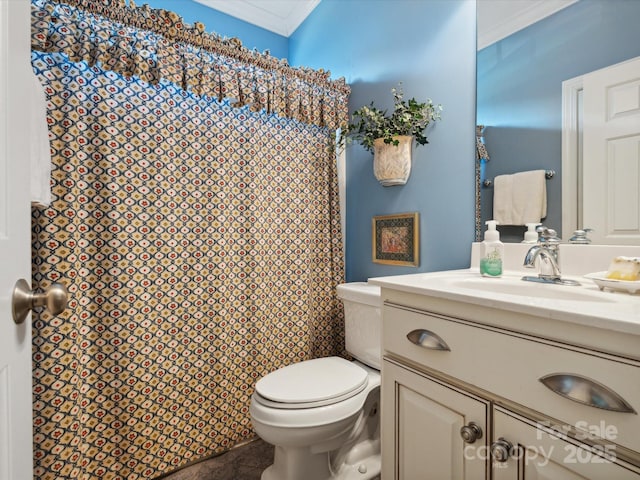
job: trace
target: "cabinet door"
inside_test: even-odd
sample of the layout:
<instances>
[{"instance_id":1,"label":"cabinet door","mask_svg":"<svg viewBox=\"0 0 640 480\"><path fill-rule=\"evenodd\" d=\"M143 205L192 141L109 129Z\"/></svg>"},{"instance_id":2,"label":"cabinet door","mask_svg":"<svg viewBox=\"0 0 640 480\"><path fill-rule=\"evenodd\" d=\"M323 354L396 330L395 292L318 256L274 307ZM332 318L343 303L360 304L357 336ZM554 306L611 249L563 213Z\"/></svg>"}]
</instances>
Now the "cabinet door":
<instances>
[{"instance_id":1,"label":"cabinet door","mask_svg":"<svg viewBox=\"0 0 640 480\"><path fill-rule=\"evenodd\" d=\"M586 479L597 480L640 480L640 470L616 458L615 445L611 444L595 450L577 440L549 433L548 429L541 428L531 420L526 419L506 410L496 407L494 413L494 439L498 442L506 442L511 445L506 461L502 462L493 459L493 480L582 480ZM507 443L501 443L500 448L504 447Z\"/></svg>"},{"instance_id":2,"label":"cabinet door","mask_svg":"<svg viewBox=\"0 0 640 480\"><path fill-rule=\"evenodd\" d=\"M453 479L460 480L488 478L487 443L487 418L489 407L487 402L444 382L427 376L386 359L383 363L382 388L382 480L430 480ZM467 432L479 429L480 433L472 443L465 443L461 435L461 428L472 423L477 426Z\"/></svg>"}]
</instances>

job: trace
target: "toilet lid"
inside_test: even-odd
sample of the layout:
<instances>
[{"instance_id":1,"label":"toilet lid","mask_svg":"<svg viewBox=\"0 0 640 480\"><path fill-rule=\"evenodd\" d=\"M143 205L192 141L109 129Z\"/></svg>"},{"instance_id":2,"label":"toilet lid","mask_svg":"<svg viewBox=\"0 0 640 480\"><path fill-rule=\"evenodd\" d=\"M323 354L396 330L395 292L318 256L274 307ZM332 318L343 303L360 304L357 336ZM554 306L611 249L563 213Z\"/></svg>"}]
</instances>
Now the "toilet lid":
<instances>
[{"instance_id":1,"label":"toilet lid","mask_svg":"<svg viewBox=\"0 0 640 480\"><path fill-rule=\"evenodd\" d=\"M368 381L368 372L356 364L339 357L326 357L293 364L279 369L260 379L256 384L256 392L265 400L278 403L279 408L306 408L330 404L351 397L364 389Z\"/></svg>"}]
</instances>

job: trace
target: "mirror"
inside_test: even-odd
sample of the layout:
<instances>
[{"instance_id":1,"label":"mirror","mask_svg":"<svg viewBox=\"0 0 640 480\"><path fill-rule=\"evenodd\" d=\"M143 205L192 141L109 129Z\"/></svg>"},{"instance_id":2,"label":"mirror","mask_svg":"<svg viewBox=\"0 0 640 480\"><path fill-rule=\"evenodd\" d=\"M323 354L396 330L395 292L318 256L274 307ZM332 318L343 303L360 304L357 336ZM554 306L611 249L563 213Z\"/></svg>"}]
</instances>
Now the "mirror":
<instances>
[{"instance_id":1,"label":"mirror","mask_svg":"<svg viewBox=\"0 0 640 480\"><path fill-rule=\"evenodd\" d=\"M547 216L541 222L555 230L567 241L573 230L564 231L562 224L562 182L578 183L578 178L562 178L562 82L640 55L640 32L637 28L637 20L640 16L640 2L623 0L478 0L477 107L477 124L485 126L483 136L490 159L476 166L476 239L481 240L485 221L493 217L493 187L482 187L483 180L492 180L498 175L538 169L555 171L555 175L547 181ZM504 242L521 242L525 226L500 226L501 238ZM526 26L527 20L535 22Z\"/></svg>"}]
</instances>

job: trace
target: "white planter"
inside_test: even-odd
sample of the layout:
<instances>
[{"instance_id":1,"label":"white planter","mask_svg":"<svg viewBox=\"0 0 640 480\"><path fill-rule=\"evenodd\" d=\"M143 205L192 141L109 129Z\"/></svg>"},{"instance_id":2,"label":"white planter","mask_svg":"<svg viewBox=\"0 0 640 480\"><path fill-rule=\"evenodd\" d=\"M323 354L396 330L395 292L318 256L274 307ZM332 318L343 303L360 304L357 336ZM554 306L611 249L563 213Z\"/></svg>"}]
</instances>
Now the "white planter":
<instances>
[{"instance_id":1,"label":"white planter","mask_svg":"<svg viewBox=\"0 0 640 480\"><path fill-rule=\"evenodd\" d=\"M386 144L382 138L374 140L374 174L377 180L384 186L404 185L408 180L411 170L413 143L414 136L396 136L393 138L400 142L397 146L392 143Z\"/></svg>"}]
</instances>

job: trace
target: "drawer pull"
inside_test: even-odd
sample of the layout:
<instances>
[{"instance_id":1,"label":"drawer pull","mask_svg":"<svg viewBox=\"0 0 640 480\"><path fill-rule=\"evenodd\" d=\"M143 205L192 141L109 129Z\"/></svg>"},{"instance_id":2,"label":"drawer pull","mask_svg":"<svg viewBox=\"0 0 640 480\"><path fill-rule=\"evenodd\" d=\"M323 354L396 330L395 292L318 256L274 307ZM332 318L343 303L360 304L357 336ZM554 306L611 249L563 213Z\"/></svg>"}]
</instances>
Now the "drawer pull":
<instances>
[{"instance_id":1,"label":"drawer pull","mask_svg":"<svg viewBox=\"0 0 640 480\"><path fill-rule=\"evenodd\" d=\"M417 329L407 333L407 338L413 343L419 346L432 350L451 351L451 350L444 340L436 334L426 329Z\"/></svg>"},{"instance_id":2,"label":"drawer pull","mask_svg":"<svg viewBox=\"0 0 640 480\"><path fill-rule=\"evenodd\" d=\"M612 411L638 414L629 403L628 403L618 394L609 388L595 381L588 378L573 374L551 374L539 379L544 385L555 393L576 402L598 408Z\"/></svg>"}]
</instances>

